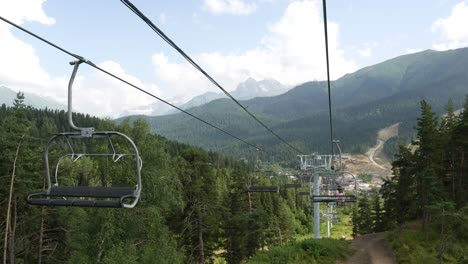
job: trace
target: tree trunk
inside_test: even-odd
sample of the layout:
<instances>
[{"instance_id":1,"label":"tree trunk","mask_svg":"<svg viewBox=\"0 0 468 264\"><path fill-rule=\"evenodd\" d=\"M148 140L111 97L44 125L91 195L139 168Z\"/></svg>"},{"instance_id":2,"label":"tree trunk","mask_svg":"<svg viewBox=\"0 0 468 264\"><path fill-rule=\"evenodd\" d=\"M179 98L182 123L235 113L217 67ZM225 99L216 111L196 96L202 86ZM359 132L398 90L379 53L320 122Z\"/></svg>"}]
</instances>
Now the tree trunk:
<instances>
[{"instance_id":1,"label":"tree trunk","mask_svg":"<svg viewBox=\"0 0 468 264\"><path fill-rule=\"evenodd\" d=\"M45 211L44 206L41 210L41 222L40 226L39 241L39 250L38 263L41 264L42 262L42 255L43 247L44 231L44 227Z\"/></svg>"},{"instance_id":2,"label":"tree trunk","mask_svg":"<svg viewBox=\"0 0 468 264\"><path fill-rule=\"evenodd\" d=\"M99 246L99 251L97 255L97 263L101 262L103 254L104 254L105 250L104 244L105 242L105 238L103 238L100 243Z\"/></svg>"},{"instance_id":3,"label":"tree trunk","mask_svg":"<svg viewBox=\"0 0 468 264\"><path fill-rule=\"evenodd\" d=\"M466 202L465 199L466 196L464 196L464 182L463 180L465 176L464 175L464 160L465 154L463 150L462 149L461 154L460 164L458 178L457 195L456 204L460 206L461 205L462 205Z\"/></svg>"},{"instance_id":4,"label":"tree trunk","mask_svg":"<svg viewBox=\"0 0 468 264\"><path fill-rule=\"evenodd\" d=\"M203 223L201 215L201 213L199 210L198 215L198 233L199 247L200 257L199 261L200 264L204 264L205 262L204 248L203 231Z\"/></svg>"},{"instance_id":5,"label":"tree trunk","mask_svg":"<svg viewBox=\"0 0 468 264\"><path fill-rule=\"evenodd\" d=\"M16 164L21 144L25 134L23 134L20 139L17 147L15 157L13 163L13 169L12 171L10 187L8 203L7 207L6 224L5 230L4 241L3 264L7 264L7 248L9 248L8 244L10 244L10 255L13 259L10 259L10 263L14 263L14 247L12 248L11 249L12 242L8 243L9 233L11 229L10 217L11 213L11 208L13 192L14 182L16 170ZM15 226L16 224L16 215L15 217ZM10 239L12 238L10 235ZM13 244L14 246L14 242L13 240ZM12 249L13 251L12 253L11 251Z\"/></svg>"},{"instance_id":6,"label":"tree trunk","mask_svg":"<svg viewBox=\"0 0 468 264\"><path fill-rule=\"evenodd\" d=\"M444 208L442 212L443 216L443 217L441 225L439 250L438 249L439 257L439 264L442 264L443 262L443 258L445 251L445 232L444 228L445 224L444 213L445 215Z\"/></svg>"},{"instance_id":7,"label":"tree trunk","mask_svg":"<svg viewBox=\"0 0 468 264\"><path fill-rule=\"evenodd\" d=\"M44 238L45 220L45 214L46 212L44 207L42 207L41 210L41 220L39 238L39 250L38 263L41 264L42 262L43 243ZM43 182L43 190L45 190L46 179L44 177Z\"/></svg>"},{"instance_id":8,"label":"tree trunk","mask_svg":"<svg viewBox=\"0 0 468 264\"><path fill-rule=\"evenodd\" d=\"M15 238L17 222L17 204L15 200L13 203L13 216L12 227L10 228L9 241L9 250L10 260L10 264L14 264L15 262Z\"/></svg>"}]
</instances>

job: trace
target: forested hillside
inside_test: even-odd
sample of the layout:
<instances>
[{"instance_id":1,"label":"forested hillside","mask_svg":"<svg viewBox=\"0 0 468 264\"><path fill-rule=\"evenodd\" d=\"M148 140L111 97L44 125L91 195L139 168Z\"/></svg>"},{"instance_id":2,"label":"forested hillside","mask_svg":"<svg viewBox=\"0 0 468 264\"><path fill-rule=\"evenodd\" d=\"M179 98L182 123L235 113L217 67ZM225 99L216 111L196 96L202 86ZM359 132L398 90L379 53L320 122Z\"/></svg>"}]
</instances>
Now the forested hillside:
<instances>
[{"instance_id":1,"label":"forested hillside","mask_svg":"<svg viewBox=\"0 0 468 264\"><path fill-rule=\"evenodd\" d=\"M453 108L449 105L446 116L440 121L430 104L424 101L420 102L420 115L417 120L416 136L411 147L401 145L393 165L393 177L386 179L380 190L380 195L383 199L383 204L380 200L379 195L375 195L371 198L364 195L360 197L353 213L354 233L361 234L390 230L388 239L392 242L399 263L466 263L468 259L468 203L468 179L467 174L468 166L468 95L465 101L464 109L460 116L455 116Z\"/></svg>"},{"instance_id":2,"label":"forested hillside","mask_svg":"<svg viewBox=\"0 0 468 264\"><path fill-rule=\"evenodd\" d=\"M419 100L427 100L437 114L442 114L450 98L455 108L462 107L464 95L468 92L468 74L465 70L468 66L468 48L440 52L429 50L413 54L401 56L360 70L332 82L332 97L335 133L335 138L341 139L348 152L363 152L374 143L376 134L379 129L400 122L400 139L391 140L387 149L395 149L400 141L409 141L413 134L412 129L416 123ZM325 151L322 141L329 134L327 125L328 115L327 111L328 103L325 82L310 82L298 86L279 96L241 101L245 106L281 136L307 153L313 151ZM159 117L144 117L151 125L153 131L174 140L195 145L212 150L218 150L231 154L241 155L246 150L230 138L181 113ZM255 142L268 149L283 149L279 142L233 103L227 99L218 99L203 106L190 109L190 112L231 132L251 142ZM283 150L283 156L289 155L293 160L295 154Z\"/></svg>"},{"instance_id":3,"label":"forested hillside","mask_svg":"<svg viewBox=\"0 0 468 264\"><path fill-rule=\"evenodd\" d=\"M25 204L26 194L39 192L45 188L43 155L46 142L54 132L69 131L66 113L62 111L40 110L26 107L20 94L12 107L1 106L0 111L0 196L0 232L2 239L0 250L8 263L65 263L203 263L215 258L223 258L229 263L241 263L266 246L285 245L293 241L293 235L310 233L311 212L310 204L305 196L297 196L294 190L281 188L280 193L254 193L248 196L246 189L252 169L248 163L234 160L185 145L169 141L151 133L148 124L142 120L135 120L131 126L126 120L117 126L111 121L78 114L74 118L77 125L94 127L98 130L118 130L130 136L138 146L143 162L141 200L134 209L104 209L69 207L36 207ZM80 177L92 185L93 179L103 179L107 182L118 182L129 176L125 174L126 168L109 175L103 165L89 159L72 165L71 175L59 175L66 178ZM277 180L258 173L250 180L255 184L275 185Z\"/></svg>"}]
</instances>

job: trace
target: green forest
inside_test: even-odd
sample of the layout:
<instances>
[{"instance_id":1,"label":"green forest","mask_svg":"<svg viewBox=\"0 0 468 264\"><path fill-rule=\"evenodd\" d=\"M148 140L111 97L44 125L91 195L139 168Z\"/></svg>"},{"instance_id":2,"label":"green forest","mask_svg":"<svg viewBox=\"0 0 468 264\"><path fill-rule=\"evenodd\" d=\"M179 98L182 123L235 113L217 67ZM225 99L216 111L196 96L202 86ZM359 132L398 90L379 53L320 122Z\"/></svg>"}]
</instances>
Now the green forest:
<instances>
[{"instance_id":1,"label":"green forest","mask_svg":"<svg viewBox=\"0 0 468 264\"><path fill-rule=\"evenodd\" d=\"M23 94L19 93L11 108L3 105L0 110L0 142L1 146L0 165L1 249L4 263L259 263L333 263L352 254L348 240L323 239L319 241L310 239L312 231L312 210L309 196L298 195L298 190L282 188L292 180L254 171L255 163L244 159L235 159L172 141L151 133L150 125L141 119L121 121L117 126L112 120L105 120L75 113L75 122L80 125L94 127L98 130L117 130L130 136L138 146L143 162L143 187L141 199L135 209L106 209L71 207L38 207L26 205L25 196L45 189L43 151L48 139L56 132L70 130L66 112L46 109L40 110L25 106ZM357 235L386 231L399 262L404 263L457 263L466 263L468 259L468 219L467 196L468 102L467 96L462 114L456 115L450 101L446 108L447 114L440 119L427 102L422 101L414 139L410 146L400 146L393 165L393 177L386 179L380 190L360 195L357 203L339 208L338 212L342 220L332 237L338 237L347 230ZM105 164L87 158L68 169L68 180L79 177L87 179L84 184L92 185L98 179L106 178L106 182L128 181L128 168L123 167L109 174L104 168ZM278 193L248 193L245 186L251 184L280 187Z\"/></svg>"},{"instance_id":2,"label":"green forest","mask_svg":"<svg viewBox=\"0 0 468 264\"><path fill-rule=\"evenodd\" d=\"M249 179L256 184L275 185L277 180L258 173L252 180L252 164L244 160L236 160L171 141L150 133L150 126L142 120L131 122L125 121L116 126L111 120L104 120L80 114L75 114L75 123L84 126L91 126L99 130L117 130L130 136L138 146L143 162L142 176L143 186L141 199L135 209L105 209L70 207L38 207L27 205L24 198L29 194L43 191L45 187L43 153L48 139L56 132L70 130L65 111L33 109L24 105L24 96L19 94L12 107L1 106L0 111L0 136L1 140L0 171L1 250L5 263L235 263L243 263L259 251L274 246L291 244L297 234L307 235L311 233L311 207L307 198L296 195L295 190L281 188L279 193L247 193L246 189ZM75 165L74 172L63 177L80 177L88 179L87 184L92 184L93 179L107 177L108 182L125 180L125 168L112 174L106 174L102 164L89 159Z\"/></svg>"}]
</instances>

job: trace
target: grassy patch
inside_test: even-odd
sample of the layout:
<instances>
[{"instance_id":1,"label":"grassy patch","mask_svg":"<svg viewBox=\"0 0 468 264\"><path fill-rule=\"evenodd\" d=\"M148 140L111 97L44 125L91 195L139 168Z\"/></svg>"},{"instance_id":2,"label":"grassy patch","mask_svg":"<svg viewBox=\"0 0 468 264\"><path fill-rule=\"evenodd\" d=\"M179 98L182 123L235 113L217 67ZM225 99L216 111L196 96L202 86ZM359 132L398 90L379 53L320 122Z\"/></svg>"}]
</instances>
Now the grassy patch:
<instances>
[{"instance_id":1,"label":"grassy patch","mask_svg":"<svg viewBox=\"0 0 468 264\"><path fill-rule=\"evenodd\" d=\"M388 239L391 243L395 253L398 263L419 264L419 263L430 264L435 264L439 263L438 250L440 243L438 234L434 232L430 232L427 239L422 230L420 221L416 221L408 224L405 228L392 231L388 233ZM447 242L446 249L443 259L444 263L468 263L468 245L465 243L456 239L452 239Z\"/></svg>"},{"instance_id":2,"label":"grassy patch","mask_svg":"<svg viewBox=\"0 0 468 264\"><path fill-rule=\"evenodd\" d=\"M351 215L340 214L340 221L332 226L330 229L330 238L339 239L343 236L348 240L352 238L352 232ZM322 237L326 237L327 227L327 223L325 223L327 222L321 223L321 235Z\"/></svg>"},{"instance_id":3,"label":"grassy patch","mask_svg":"<svg viewBox=\"0 0 468 264\"><path fill-rule=\"evenodd\" d=\"M286 246L276 246L271 248L267 251L260 252L249 260L248 263L267 263L276 264L292 263L296 264L307 263L335 263L337 260L344 259L352 253L349 247L349 241L332 239L324 239L318 240L308 239Z\"/></svg>"},{"instance_id":4,"label":"grassy patch","mask_svg":"<svg viewBox=\"0 0 468 264\"><path fill-rule=\"evenodd\" d=\"M336 224L333 224L330 230L330 238L339 239L343 236L348 240L352 239L352 231L351 214L347 210L352 210L348 208L347 209L343 208L338 208L339 220ZM322 216L321 220L322 220L320 229L322 238L326 238L327 234L327 225L326 218ZM312 232L311 234L297 235L295 237L296 241L300 241L308 239L313 237ZM312 221L312 219L309 220ZM313 223L310 224L313 225Z\"/></svg>"},{"instance_id":5,"label":"grassy patch","mask_svg":"<svg viewBox=\"0 0 468 264\"><path fill-rule=\"evenodd\" d=\"M360 179L365 183L370 183L372 181L373 177L372 175L368 174L360 174L356 177L358 177L358 179Z\"/></svg>"}]
</instances>

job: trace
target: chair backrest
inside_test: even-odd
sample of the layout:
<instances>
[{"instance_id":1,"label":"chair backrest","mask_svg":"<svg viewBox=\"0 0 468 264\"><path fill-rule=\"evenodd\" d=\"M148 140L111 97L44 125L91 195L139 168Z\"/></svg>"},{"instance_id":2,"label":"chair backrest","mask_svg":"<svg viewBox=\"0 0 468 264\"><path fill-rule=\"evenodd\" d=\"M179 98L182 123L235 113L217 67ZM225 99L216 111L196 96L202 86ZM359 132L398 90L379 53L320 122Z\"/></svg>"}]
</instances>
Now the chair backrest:
<instances>
[{"instance_id":1,"label":"chair backrest","mask_svg":"<svg viewBox=\"0 0 468 264\"><path fill-rule=\"evenodd\" d=\"M45 151L45 157L46 177L48 185L47 196L79 197L108 198L115 198L130 197L134 200L129 204L123 204L124 207L133 207L138 201L142 187L141 176L142 161L135 143L126 135L120 132L112 131L93 131L90 136L84 136L79 132L74 132L60 133L55 135L50 139ZM72 170L77 168L84 159L100 160L101 164L112 164L118 169L124 166L125 172L133 171L131 180L127 177L124 179L117 178L121 172L115 173L109 177L105 177L101 174L98 178L101 183L96 186L92 186L88 183L83 184L74 179L70 179L71 175L64 175L64 168L67 161ZM108 168L98 168L101 170L108 170ZM129 171L128 166L134 167ZM71 185L70 181L76 181ZM95 181L93 185L97 185ZM113 185L117 182L117 186Z\"/></svg>"}]
</instances>

